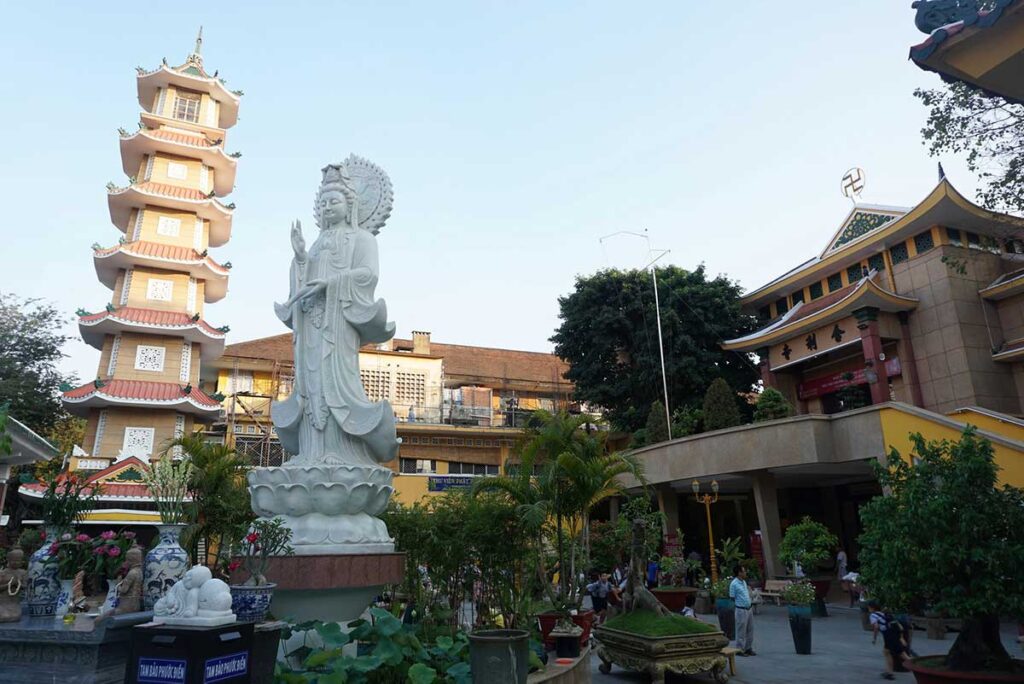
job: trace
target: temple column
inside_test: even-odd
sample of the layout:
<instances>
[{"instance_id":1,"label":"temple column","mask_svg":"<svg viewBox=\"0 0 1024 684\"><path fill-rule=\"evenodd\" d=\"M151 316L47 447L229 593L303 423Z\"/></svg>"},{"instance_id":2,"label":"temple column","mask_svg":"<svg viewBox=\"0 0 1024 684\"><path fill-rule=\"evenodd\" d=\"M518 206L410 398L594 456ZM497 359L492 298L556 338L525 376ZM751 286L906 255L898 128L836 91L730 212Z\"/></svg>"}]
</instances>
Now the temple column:
<instances>
[{"instance_id":1,"label":"temple column","mask_svg":"<svg viewBox=\"0 0 1024 684\"><path fill-rule=\"evenodd\" d=\"M758 365L762 382L765 388L771 387L777 389L777 382L775 373L770 369L769 358L769 348L765 347L757 350L759 361Z\"/></svg>"},{"instance_id":2,"label":"temple column","mask_svg":"<svg viewBox=\"0 0 1024 684\"><path fill-rule=\"evenodd\" d=\"M620 501L618 497L610 497L609 502L610 522L614 524L618 521L620 506Z\"/></svg>"},{"instance_id":3,"label":"temple column","mask_svg":"<svg viewBox=\"0 0 1024 684\"><path fill-rule=\"evenodd\" d=\"M921 389L916 359L909 326L909 316L907 312L899 312L898 316L900 324L901 339L898 345L898 350L902 367L903 376L910 390L912 401L915 406L924 407L923 397Z\"/></svg>"},{"instance_id":4,"label":"temple column","mask_svg":"<svg viewBox=\"0 0 1024 684\"><path fill-rule=\"evenodd\" d=\"M865 365L865 373L869 386L873 405L889 402L888 378L884 364L880 359L882 352L882 346L878 322L878 309L874 307L866 307L853 311L860 334Z\"/></svg>"},{"instance_id":5,"label":"temple column","mask_svg":"<svg viewBox=\"0 0 1024 684\"><path fill-rule=\"evenodd\" d=\"M659 485L656 490L659 509L664 517L663 537L667 537L670 535L675 535L676 530L680 527L678 499L678 493L669 485Z\"/></svg>"},{"instance_id":6,"label":"temple column","mask_svg":"<svg viewBox=\"0 0 1024 684\"><path fill-rule=\"evenodd\" d=\"M766 573L766 579L780 575L782 569L777 557L779 546L781 542L781 528L776 484L774 475L768 471L755 471L752 476L754 497L762 543L762 552L764 557Z\"/></svg>"}]
</instances>

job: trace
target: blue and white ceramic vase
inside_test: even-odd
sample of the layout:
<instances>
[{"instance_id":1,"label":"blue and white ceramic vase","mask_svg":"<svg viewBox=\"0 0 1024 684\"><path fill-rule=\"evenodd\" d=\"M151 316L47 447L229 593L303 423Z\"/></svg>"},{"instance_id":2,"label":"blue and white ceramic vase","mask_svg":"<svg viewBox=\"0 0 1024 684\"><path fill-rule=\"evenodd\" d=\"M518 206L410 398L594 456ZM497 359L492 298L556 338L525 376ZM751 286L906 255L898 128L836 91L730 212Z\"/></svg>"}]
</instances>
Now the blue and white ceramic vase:
<instances>
[{"instance_id":1,"label":"blue and white ceramic vase","mask_svg":"<svg viewBox=\"0 0 1024 684\"><path fill-rule=\"evenodd\" d=\"M53 616L61 587L58 577L58 566L56 556L51 550L52 546L59 538L61 532L55 527L45 526L46 538L42 546L31 555L28 565L28 589L26 601L26 612L29 617Z\"/></svg>"},{"instance_id":2,"label":"blue and white ceramic vase","mask_svg":"<svg viewBox=\"0 0 1024 684\"><path fill-rule=\"evenodd\" d=\"M119 580L111 579L106 580L108 588L107 594L103 604L99 608L99 613L109 612L113 611L119 604L119 595L118 593L120 582Z\"/></svg>"},{"instance_id":3,"label":"blue and white ceramic vase","mask_svg":"<svg viewBox=\"0 0 1024 684\"><path fill-rule=\"evenodd\" d=\"M74 579L60 579L60 590L55 603L54 616L60 618L64 617L70 610L72 603L74 588Z\"/></svg>"},{"instance_id":4,"label":"blue and white ceramic vase","mask_svg":"<svg viewBox=\"0 0 1024 684\"><path fill-rule=\"evenodd\" d=\"M169 590L172 585L184 576L189 567L189 554L179 545L179 538L184 525L178 524L157 525L160 542L146 554L144 565L144 579L143 596L145 610L152 610L156 602Z\"/></svg>"},{"instance_id":5,"label":"blue and white ceramic vase","mask_svg":"<svg viewBox=\"0 0 1024 684\"><path fill-rule=\"evenodd\" d=\"M232 598L232 610L238 621L259 623L264 622L271 603L276 583L269 583L261 585L231 585L230 590Z\"/></svg>"}]
</instances>

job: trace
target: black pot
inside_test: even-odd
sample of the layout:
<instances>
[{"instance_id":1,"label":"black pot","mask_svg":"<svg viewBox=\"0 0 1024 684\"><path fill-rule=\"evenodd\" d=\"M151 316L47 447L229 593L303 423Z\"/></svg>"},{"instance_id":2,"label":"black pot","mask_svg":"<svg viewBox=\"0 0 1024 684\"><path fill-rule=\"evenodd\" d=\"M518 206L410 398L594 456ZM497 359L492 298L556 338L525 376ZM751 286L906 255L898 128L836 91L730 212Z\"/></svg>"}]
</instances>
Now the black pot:
<instances>
[{"instance_id":1,"label":"black pot","mask_svg":"<svg viewBox=\"0 0 1024 684\"><path fill-rule=\"evenodd\" d=\"M796 654L807 655L811 654L811 634L812 624L809 607L803 606L789 606L789 620Z\"/></svg>"},{"instance_id":2,"label":"black pot","mask_svg":"<svg viewBox=\"0 0 1024 684\"><path fill-rule=\"evenodd\" d=\"M735 604L733 600L727 598L723 599L721 598L716 600L716 607L720 628L729 640L735 640Z\"/></svg>"},{"instance_id":3,"label":"black pot","mask_svg":"<svg viewBox=\"0 0 1024 684\"><path fill-rule=\"evenodd\" d=\"M578 658L580 655L580 641L579 636L573 635L555 636L555 645L556 657L561 658Z\"/></svg>"}]
</instances>

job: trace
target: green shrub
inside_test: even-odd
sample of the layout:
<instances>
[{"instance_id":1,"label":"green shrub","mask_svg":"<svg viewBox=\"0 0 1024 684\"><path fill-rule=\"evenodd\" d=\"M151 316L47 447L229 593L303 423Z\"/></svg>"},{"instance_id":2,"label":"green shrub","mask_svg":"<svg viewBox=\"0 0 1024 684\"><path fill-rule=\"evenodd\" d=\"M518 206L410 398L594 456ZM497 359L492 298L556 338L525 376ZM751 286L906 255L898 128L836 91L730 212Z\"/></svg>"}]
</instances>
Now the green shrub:
<instances>
[{"instance_id":1,"label":"green shrub","mask_svg":"<svg viewBox=\"0 0 1024 684\"><path fill-rule=\"evenodd\" d=\"M838 539L829 530L826 526L813 520L806 515L799 523L791 525L787 528L779 548L779 558L787 566L791 566L798 562L805 571L811 571L831 557L833 551L838 545Z\"/></svg>"},{"instance_id":2,"label":"green shrub","mask_svg":"<svg viewBox=\"0 0 1024 684\"><path fill-rule=\"evenodd\" d=\"M606 621L605 626L609 628L631 633L654 637L708 633L718 631L714 626L691 618L676 614L660 615L651 610L641 609L618 615Z\"/></svg>"},{"instance_id":3,"label":"green shrub","mask_svg":"<svg viewBox=\"0 0 1024 684\"><path fill-rule=\"evenodd\" d=\"M782 393L775 389L769 387L764 390L759 397L754 412L754 421L757 422L775 420L789 417L793 415L793 409Z\"/></svg>"},{"instance_id":4,"label":"green shrub","mask_svg":"<svg viewBox=\"0 0 1024 684\"><path fill-rule=\"evenodd\" d=\"M716 378L707 389L703 403L703 421L705 431L711 431L736 426L741 423L741 417L737 403L736 394L722 378Z\"/></svg>"}]
</instances>

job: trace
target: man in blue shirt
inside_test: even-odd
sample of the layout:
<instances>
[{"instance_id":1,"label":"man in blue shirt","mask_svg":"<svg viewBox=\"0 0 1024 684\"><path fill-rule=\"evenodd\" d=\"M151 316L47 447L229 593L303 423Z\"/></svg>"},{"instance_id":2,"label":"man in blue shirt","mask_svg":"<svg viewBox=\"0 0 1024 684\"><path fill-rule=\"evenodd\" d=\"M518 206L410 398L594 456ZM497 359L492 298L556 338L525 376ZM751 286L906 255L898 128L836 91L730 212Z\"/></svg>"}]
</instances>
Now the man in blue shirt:
<instances>
[{"instance_id":1,"label":"man in blue shirt","mask_svg":"<svg viewBox=\"0 0 1024 684\"><path fill-rule=\"evenodd\" d=\"M734 568L734 577L729 587L729 597L735 601L735 632L736 648L740 651L739 655L746 656L753 656L757 654L752 650L753 634L753 620L751 599L749 589L746 581L747 571L742 565L737 564Z\"/></svg>"}]
</instances>

